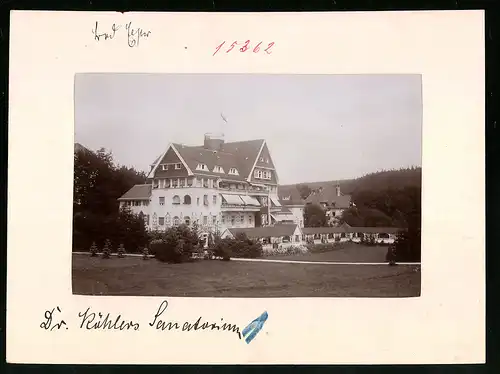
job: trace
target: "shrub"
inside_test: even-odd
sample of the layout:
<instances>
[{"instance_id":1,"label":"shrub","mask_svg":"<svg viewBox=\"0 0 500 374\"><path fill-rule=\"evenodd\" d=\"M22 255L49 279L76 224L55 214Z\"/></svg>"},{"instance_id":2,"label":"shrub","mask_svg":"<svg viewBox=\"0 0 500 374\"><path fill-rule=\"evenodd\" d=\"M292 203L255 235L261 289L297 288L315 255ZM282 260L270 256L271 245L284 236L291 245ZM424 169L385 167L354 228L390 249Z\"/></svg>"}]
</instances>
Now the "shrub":
<instances>
[{"instance_id":1,"label":"shrub","mask_svg":"<svg viewBox=\"0 0 500 374\"><path fill-rule=\"evenodd\" d=\"M142 252L143 256L143 260L148 260L149 258L149 249L146 247L145 246Z\"/></svg>"},{"instance_id":2,"label":"shrub","mask_svg":"<svg viewBox=\"0 0 500 374\"><path fill-rule=\"evenodd\" d=\"M118 257L120 258L124 258L125 253L125 249L123 244L120 244L117 250Z\"/></svg>"},{"instance_id":3,"label":"shrub","mask_svg":"<svg viewBox=\"0 0 500 374\"><path fill-rule=\"evenodd\" d=\"M266 249L265 254L269 256L280 255L301 255L306 253L309 251L307 247L303 245L298 245L296 246L290 246L286 247L284 246L280 246L279 245L277 249L267 250Z\"/></svg>"},{"instance_id":4,"label":"shrub","mask_svg":"<svg viewBox=\"0 0 500 374\"><path fill-rule=\"evenodd\" d=\"M111 254L111 243L109 239L108 238L105 242L102 252L102 258L105 259L109 259Z\"/></svg>"},{"instance_id":5,"label":"shrub","mask_svg":"<svg viewBox=\"0 0 500 374\"><path fill-rule=\"evenodd\" d=\"M90 253L92 258L93 257L97 256L98 250L98 249L95 242L93 242L90 248Z\"/></svg>"},{"instance_id":6,"label":"shrub","mask_svg":"<svg viewBox=\"0 0 500 374\"><path fill-rule=\"evenodd\" d=\"M162 239L152 241L150 245L156 259L162 262L177 263L188 261L191 259L193 253L198 251L199 247L199 242L198 233L191 229L185 225L181 225L181 226L170 228L165 231Z\"/></svg>"},{"instance_id":7,"label":"shrub","mask_svg":"<svg viewBox=\"0 0 500 374\"><path fill-rule=\"evenodd\" d=\"M239 234L234 238L229 238L221 239L217 237L214 240L212 247L209 248L209 251L213 256L222 258L222 260L228 261L230 257L247 258L254 258L261 257L263 252L261 244L248 238L245 234Z\"/></svg>"},{"instance_id":8,"label":"shrub","mask_svg":"<svg viewBox=\"0 0 500 374\"><path fill-rule=\"evenodd\" d=\"M336 243L318 244L313 244L307 245L308 250L312 253L321 253L340 249L344 248L344 244L340 242L334 242Z\"/></svg>"},{"instance_id":9,"label":"shrub","mask_svg":"<svg viewBox=\"0 0 500 374\"><path fill-rule=\"evenodd\" d=\"M415 227L411 227L406 231L401 231L398 235L394 244L394 255L395 261L402 262L416 262L421 261L421 237L420 228Z\"/></svg>"}]
</instances>

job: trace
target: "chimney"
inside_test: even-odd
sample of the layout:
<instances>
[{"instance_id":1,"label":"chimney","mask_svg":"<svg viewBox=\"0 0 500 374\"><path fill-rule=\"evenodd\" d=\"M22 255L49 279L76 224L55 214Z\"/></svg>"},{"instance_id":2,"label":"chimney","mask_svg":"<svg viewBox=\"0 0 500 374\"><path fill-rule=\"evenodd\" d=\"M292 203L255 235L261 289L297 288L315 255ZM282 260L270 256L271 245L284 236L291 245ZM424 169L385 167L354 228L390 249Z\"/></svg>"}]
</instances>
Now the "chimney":
<instances>
[{"instance_id":1,"label":"chimney","mask_svg":"<svg viewBox=\"0 0 500 374\"><path fill-rule=\"evenodd\" d=\"M336 189L336 196L340 196L341 192L340 194L340 186L337 182Z\"/></svg>"},{"instance_id":2,"label":"chimney","mask_svg":"<svg viewBox=\"0 0 500 374\"><path fill-rule=\"evenodd\" d=\"M204 136L204 148L210 150L216 151L220 151L221 150L224 143L224 135L220 133L218 134L210 133L206 133Z\"/></svg>"}]
</instances>

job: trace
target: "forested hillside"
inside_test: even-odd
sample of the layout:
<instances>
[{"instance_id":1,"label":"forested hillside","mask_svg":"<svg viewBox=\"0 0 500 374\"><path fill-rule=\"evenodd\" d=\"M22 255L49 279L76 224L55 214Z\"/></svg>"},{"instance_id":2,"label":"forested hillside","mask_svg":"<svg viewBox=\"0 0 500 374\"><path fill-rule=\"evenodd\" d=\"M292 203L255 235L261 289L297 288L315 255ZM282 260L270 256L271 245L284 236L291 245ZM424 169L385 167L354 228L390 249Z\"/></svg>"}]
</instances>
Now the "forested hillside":
<instances>
[{"instance_id":1,"label":"forested hillside","mask_svg":"<svg viewBox=\"0 0 500 374\"><path fill-rule=\"evenodd\" d=\"M411 224L420 227L421 195L421 167L415 167L396 170L385 170L368 174L359 178L349 180L318 182L284 186L280 186L280 191L292 188L297 188L304 199L312 191L324 186L339 183L342 193L351 195L355 206L345 211L341 220L353 226L384 226L407 227Z\"/></svg>"}]
</instances>

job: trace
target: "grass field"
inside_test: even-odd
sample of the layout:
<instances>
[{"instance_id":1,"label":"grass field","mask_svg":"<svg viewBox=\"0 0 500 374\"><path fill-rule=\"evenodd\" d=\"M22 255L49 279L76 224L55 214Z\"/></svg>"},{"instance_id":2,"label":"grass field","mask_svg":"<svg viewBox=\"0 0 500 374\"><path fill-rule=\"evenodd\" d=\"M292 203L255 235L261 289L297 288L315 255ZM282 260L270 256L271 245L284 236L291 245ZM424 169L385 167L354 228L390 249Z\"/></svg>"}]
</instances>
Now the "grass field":
<instances>
[{"instance_id":1,"label":"grass field","mask_svg":"<svg viewBox=\"0 0 500 374\"><path fill-rule=\"evenodd\" d=\"M113 258L106 260L85 255L73 255L73 294L96 295L165 296L218 297L414 297L420 295L420 271L416 266L402 265L391 267L387 265L338 265L249 262L231 261L200 261L192 263L174 264L166 264L153 259L145 261L138 257ZM273 256L268 259L292 259L312 261L377 262L384 261L385 249L356 246L360 248L343 249L323 253L284 257Z\"/></svg>"}]
</instances>

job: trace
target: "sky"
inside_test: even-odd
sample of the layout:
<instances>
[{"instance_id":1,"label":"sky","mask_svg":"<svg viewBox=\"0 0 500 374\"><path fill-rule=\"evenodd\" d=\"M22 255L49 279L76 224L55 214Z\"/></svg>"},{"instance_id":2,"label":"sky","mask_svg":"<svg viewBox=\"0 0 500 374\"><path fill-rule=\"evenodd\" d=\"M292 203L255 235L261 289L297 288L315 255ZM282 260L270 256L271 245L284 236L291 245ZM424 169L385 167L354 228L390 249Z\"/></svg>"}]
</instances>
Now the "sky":
<instances>
[{"instance_id":1,"label":"sky","mask_svg":"<svg viewBox=\"0 0 500 374\"><path fill-rule=\"evenodd\" d=\"M171 142L202 146L205 132L222 132L227 142L255 139L265 139L276 167L280 184L347 179L358 177L379 170L421 165L422 117L422 92L420 75L275 75L253 74L76 74L75 79L75 141L92 150L103 147L112 152L115 162L120 165L132 166L138 170L149 171L149 165L164 152Z\"/></svg>"}]
</instances>

